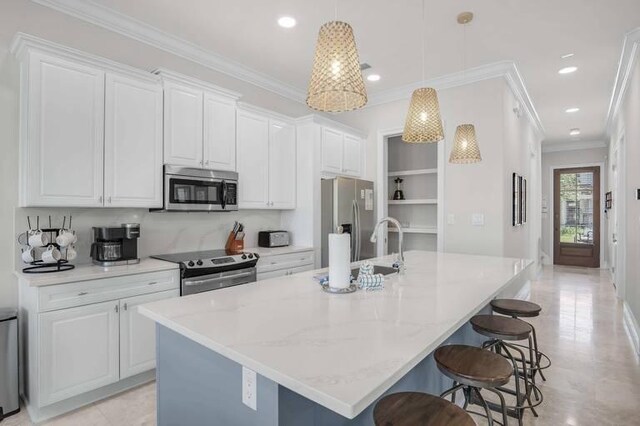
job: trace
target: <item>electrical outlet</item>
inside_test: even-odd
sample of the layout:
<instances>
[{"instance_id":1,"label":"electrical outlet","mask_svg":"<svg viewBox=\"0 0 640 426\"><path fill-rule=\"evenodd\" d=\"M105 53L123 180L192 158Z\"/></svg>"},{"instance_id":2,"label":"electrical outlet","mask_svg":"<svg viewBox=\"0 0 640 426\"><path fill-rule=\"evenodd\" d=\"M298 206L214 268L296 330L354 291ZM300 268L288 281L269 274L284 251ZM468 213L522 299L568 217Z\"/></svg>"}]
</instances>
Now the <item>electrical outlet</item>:
<instances>
[{"instance_id":1,"label":"electrical outlet","mask_svg":"<svg viewBox=\"0 0 640 426\"><path fill-rule=\"evenodd\" d=\"M454 225L455 223L455 215L453 213L449 213L451 214L448 214L447 221L448 225Z\"/></svg>"},{"instance_id":2,"label":"electrical outlet","mask_svg":"<svg viewBox=\"0 0 640 426\"><path fill-rule=\"evenodd\" d=\"M471 219L471 224L474 226L484 226L484 214L478 213L473 213Z\"/></svg>"},{"instance_id":3,"label":"electrical outlet","mask_svg":"<svg viewBox=\"0 0 640 426\"><path fill-rule=\"evenodd\" d=\"M257 377L256 372L243 366L242 369L242 402L246 405L254 410L257 410Z\"/></svg>"}]
</instances>

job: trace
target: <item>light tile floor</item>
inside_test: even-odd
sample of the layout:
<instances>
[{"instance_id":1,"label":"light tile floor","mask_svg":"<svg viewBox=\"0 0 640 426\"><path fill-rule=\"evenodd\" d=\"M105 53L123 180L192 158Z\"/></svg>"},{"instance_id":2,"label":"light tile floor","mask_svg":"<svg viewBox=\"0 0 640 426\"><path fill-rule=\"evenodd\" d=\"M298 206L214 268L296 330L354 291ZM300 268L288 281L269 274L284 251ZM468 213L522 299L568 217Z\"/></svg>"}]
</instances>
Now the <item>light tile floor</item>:
<instances>
[{"instance_id":1,"label":"light tile floor","mask_svg":"<svg viewBox=\"0 0 640 426\"><path fill-rule=\"evenodd\" d=\"M546 267L531 287L531 300L543 306L542 315L530 321L537 327L540 348L552 358L553 366L546 371L547 381L539 384L546 399L538 410L540 417L534 418L528 411L525 417L525 425L640 425L640 362L633 350L623 324L622 304L616 299L608 272L600 270L564 267ZM46 425L121 426L155 425L155 385L151 383L106 400L95 403L45 423ZM0 426L31 425L26 410L7 419ZM487 424L480 419L478 424ZM509 424L517 424L513 419Z\"/></svg>"}]
</instances>

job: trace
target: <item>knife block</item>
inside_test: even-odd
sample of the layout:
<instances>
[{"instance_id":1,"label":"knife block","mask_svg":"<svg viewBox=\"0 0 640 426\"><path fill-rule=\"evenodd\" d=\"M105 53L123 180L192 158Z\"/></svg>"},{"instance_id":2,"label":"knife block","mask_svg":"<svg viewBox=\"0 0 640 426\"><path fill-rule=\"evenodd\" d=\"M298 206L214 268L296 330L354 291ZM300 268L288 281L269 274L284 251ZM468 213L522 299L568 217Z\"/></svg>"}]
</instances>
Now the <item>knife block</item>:
<instances>
[{"instance_id":1,"label":"knife block","mask_svg":"<svg viewBox=\"0 0 640 426\"><path fill-rule=\"evenodd\" d=\"M225 246L225 250L230 253L238 253L243 251L244 249L244 240L241 240L235 239L235 236L233 232L230 232L230 233Z\"/></svg>"}]
</instances>

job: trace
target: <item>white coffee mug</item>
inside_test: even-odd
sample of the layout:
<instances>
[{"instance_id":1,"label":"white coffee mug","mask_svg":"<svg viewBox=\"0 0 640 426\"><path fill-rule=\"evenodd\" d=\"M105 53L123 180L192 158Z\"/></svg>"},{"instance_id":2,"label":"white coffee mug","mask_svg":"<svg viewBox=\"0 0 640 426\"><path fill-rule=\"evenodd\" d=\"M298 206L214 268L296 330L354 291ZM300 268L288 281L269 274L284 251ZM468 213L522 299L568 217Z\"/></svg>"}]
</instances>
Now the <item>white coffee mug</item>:
<instances>
[{"instance_id":1,"label":"white coffee mug","mask_svg":"<svg viewBox=\"0 0 640 426\"><path fill-rule=\"evenodd\" d=\"M21 257L25 264L26 263L30 263L35 261L36 252L35 248L31 247L27 247L22 253Z\"/></svg>"},{"instance_id":2,"label":"white coffee mug","mask_svg":"<svg viewBox=\"0 0 640 426\"><path fill-rule=\"evenodd\" d=\"M42 259L43 263L56 263L60 260L61 256L61 254L59 250L53 246L49 246L47 250L42 253Z\"/></svg>"},{"instance_id":3,"label":"white coffee mug","mask_svg":"<svg viewBox=\"0 0 640 426\"><path fill-rule=\"evenodd\" d=\"M49 238L48 234L44 233L40 230L36 230L31 233L28 240L30 246L33 247L43 247L49 244Z\"/></svg>"},{"instance_id":4,"label":"white coffee mug","mask_svg":"<svg viewBox=\"0 0 640 426\"><path fill-rule=\"evenodd\" d=\"M71 261L77 258L77 254L76 250L72 247L68 246L66 250L66 260Z\"/></svg>"},{"instance_id":5,"label":"white coffee mug","mask_svg":"<svg viewBox=\"0 0 640 426\"><path fill-rule=\"evenodd\" d=\"M61 230L59 234L56 238L56 243L61 247L65 247L70 245L77 241L77 237L71 231Z\"/></svg>"}]
</instances>

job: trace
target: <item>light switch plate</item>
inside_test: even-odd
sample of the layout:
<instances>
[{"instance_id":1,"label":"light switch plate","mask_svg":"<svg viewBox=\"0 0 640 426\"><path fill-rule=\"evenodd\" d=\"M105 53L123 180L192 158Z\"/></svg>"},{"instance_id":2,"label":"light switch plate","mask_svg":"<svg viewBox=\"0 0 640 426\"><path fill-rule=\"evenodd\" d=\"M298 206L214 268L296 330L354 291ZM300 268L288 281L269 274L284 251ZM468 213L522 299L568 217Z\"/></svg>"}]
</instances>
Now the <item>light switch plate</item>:
<instances>
[{"instance_id":1,"label":"light switch plate","mask_svg":"<svg viewBox=\"0 0 640 426\"><path fill-rule=\"evenodd\" d=\"M473 226L484 226L484 215L480 213L473 213L471 218L471 222Z\"/></svg>"},{"instance_id":2,"label":"light switch plate","mask_svg":"<svg viewBox=\"0 0 640 426\"><path fill-rule=\"evenodd\" d=\"M257 376L256 372L243 366L242 369L242 402L246 405L254 410L257 410Z\"/></svg>"},{"instance_id":3,"label":"light switch plate","mask_svg":"<svg viewBox=\"0 0 640 426\"><path fill-rule=\"evenodd\" d=\"M454 225L455 223L455 215L453 213L449 213L447 217L447 224L450 225Z\"/></svg>"}]
</instances>

